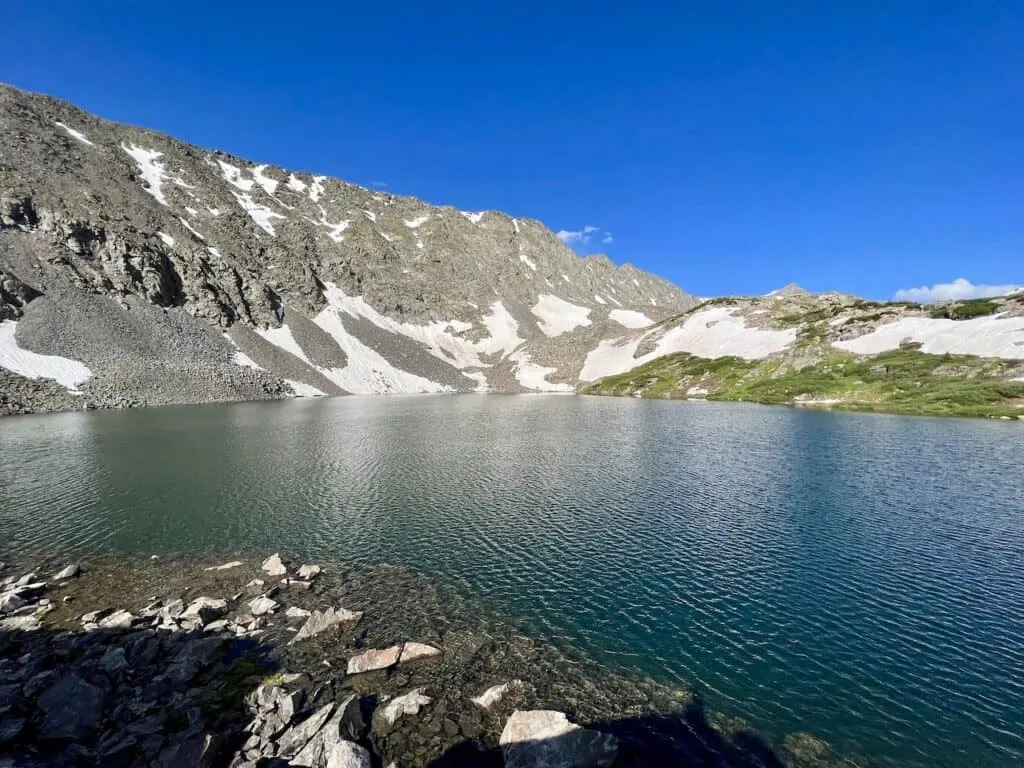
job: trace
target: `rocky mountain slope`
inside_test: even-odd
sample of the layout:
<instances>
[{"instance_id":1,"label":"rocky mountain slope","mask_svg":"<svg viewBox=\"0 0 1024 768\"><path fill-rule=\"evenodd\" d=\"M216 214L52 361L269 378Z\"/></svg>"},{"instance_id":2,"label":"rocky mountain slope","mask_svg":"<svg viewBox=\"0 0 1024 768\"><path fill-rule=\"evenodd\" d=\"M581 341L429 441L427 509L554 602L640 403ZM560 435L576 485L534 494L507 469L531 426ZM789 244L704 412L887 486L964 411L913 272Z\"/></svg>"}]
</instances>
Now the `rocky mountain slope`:
<instances>
[{"instance_id":1,"label":"rocky mountain slope","mask_svg":"<svg viewBox=\"0 0 1024 768\"><path fill-rule=\"evenodd\" d=\"M324 176L286 170L186 144L152 131L108 122L58 100L0 85L0 412L265 398L317 394L471 391L575 391L585 359L603 341L684 311L697 303L677 287L630 266L618 268L604 256L580 258L539 222L490 211L468 212L374 191Z\"/></svg>"},{"instance_id":2,"label":"rocky mountain slope","mask_svg":"<svg viewBox=\"0 0 1024 768\"><path fill-rule=\"evenodd\" d=\"M1024 419L1024 295L926 305L902 302L874 302L836 293L813 295L792 286L764 297L714 299L651 327L602 342L587 356L580 374L588 393L677 398L704 398L940 415L965 415Z\"/></svg>"}]
</instances>

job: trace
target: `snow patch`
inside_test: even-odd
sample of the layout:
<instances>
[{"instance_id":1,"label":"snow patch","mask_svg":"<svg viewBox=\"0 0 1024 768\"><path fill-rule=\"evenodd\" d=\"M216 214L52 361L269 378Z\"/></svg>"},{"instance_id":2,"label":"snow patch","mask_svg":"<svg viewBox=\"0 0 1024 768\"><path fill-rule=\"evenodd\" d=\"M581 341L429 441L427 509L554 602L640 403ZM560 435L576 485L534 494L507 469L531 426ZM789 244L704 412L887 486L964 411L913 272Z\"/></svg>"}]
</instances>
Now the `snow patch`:
<instances>
[{"instance_id":1,"label":"snow patch","mask_svg":"<svg viewBox=\"0 0 1024 768\"><path fill-rule=\"evenodd\" d=\"M548 376L557 372L557 368L545 367L532 362L528 353L524 350L518 350L508 357L515 362L515 376L520 385L527 389L540 392L558 392L571 393L575 391L574 387L567 383L552 383L547 380Z\"/></svg>"},{"instance_id":2,"label":"snow patch","mask_svg":"<svg viewBox=\"0 0 1024 768\"><path fill-rule=\"evenodd\" d=\"M541 331L548 337L555 337L579 327L591 326L590 308L575 305L557 296L549 294L540 294L538 303L531 310L538 319L538 325Z\"/></svg>"},{"instance_id":3,"label":"snow patch","mask_svg":"<svg viewBox=\"0 0 1024 768\"><path fill-rule=\"evenodd\" d=\"M761 359L786 348L795 341L797 333L795 328L778 331L747 327L742 318L734 316L730 308L713 308L692 314L681 324L663 333L652 352L638 357L633 357L642 340L650 334L624 339L602 341L587 357L579 377L581 381L591 381L628 371L664 355L680 352L685 352L705 358L714 359L727 356L737 356L748 360Z\"/></svg>"},{"instance_id":4,"label":"snow patch","mask_svg":"<svg viewBox=\"0 0 1024 768\"><path fill-rule=\"evenodd\" d=\"M408 220L403 220L404 225L409 228L414 229L418 228L429 220L430 216L428 215L424 215Z\"/></svg>"},{"instance_id":5,"label":"snow patch","mask_svg":"<svg viewBox=\"0 0 1024 768\"><path fill-rule=\"evenodd\" d=\"M241 350L232 338L225 332L222 337L233 346L235 350L232 361L234 364L256 370L265 370L243 352Z\"/></svg>"},{"instance_id":6,"label":"snow patch","mask_svg":"<svg viewBox=\"0 0 1024 768\"><path fill-rule=\"evenodd\" d=\"M174 247L175 241L173 237L159 230L157 233L160 239L169 247Z\"/></svg>"},{"instance_id":7,"label":"snow patch","mask_svg":"<svg viewBox=\"0 0 1024 768\"><path fill-rule=\"evenodd\" d=\"M70 127L59 121L55 121L56 125L64 130L72 137L82 143L89 146L94 146L92 142L81 132Z\"/></svg>"},{"instance_id":8,"label":"snow patch","mask_svg":"<svg viewBox=\"0 0 1024 768\"><path fill-rule=\"evenodd\" d=\"M288 326L284 324L275 329L256 329L256 333L275 346L293 355L306 363L311 365L310 361L304 352L294 338Z\"/></svg>"},{"instance_id":9,"label":"snow patch","mask_svg":"<svg viewBox=\"0 0 1024 768\"><path fill-rule=\"evenodd\" d=\"M264 189L267 194L273 196L280 182L265 175L263 172L269 165L264 164L255 166L252 172L255 182Z\"/></svg>"},{"instance_id":10,"label":"snow patch","mask_svg":"<svg viewBox=\"0 0 1024 768\"><path fill-rule=\"evenodd\" d=\"M65 388L72 394L81 394L80 387L92 378L92 371L81 362L65 357L39 354L19 347L15 334L18 323L14 321L1 321L0 326L0 367L29 379L52 379Z\"/></svg>"},{"instance_id":11,"label":"snow patch","mask_svg":"<svg viewBox=\"0 0 1024 768\"><path fill-rule=\"evenodd\" d=\"M474 346L480 353L488 355L502 353L502 357L506 357L521 344L526 341L518 336L518 323L500 300L493 303L490 308L489 313L483 316L482 321L489 333L489 337L478 342Z\"/></svg>"},{"instance_id":12,"label":"snow patch","mask_svg":"<svg viewBox=\"0 0 1024 768\"><path fill-rule=\"evenodd\" d=\"M205 242L205 237L197 230L187 221L183 218L179 217L179 220L185 228L186 228L191 232L197 237Z\"/></svg>"},{"instance_id":13,"label":"snow patch","mask_svg":"<svg viewBox=\"0 0 1024 768\"><path fill-rule=\"evenodd\" d=\"M563 273L561 276L564 281L569 284L571 284L571 280L570 279L567 275Z\"/></svg>"},{"instance_id":14,"label":"snow patch","mask_svg":"<svg viewBox=\"0 0 1024 768\"><path fill-rule=\"evenodd\" d=\"M519 256L520 261L524 263L534 271L537 271L537 267L535 263L531 260L529 258L526 254L520 253Z\"/></svg>"},{"instance_id":15,"label":"snow patch","mask_svg":"<svg viewBox=\"0 0 1024 768\"><path fill-rule=\"evenodd\" d=\"M476 212L460 211L458 212L470 221L475 224L479 224L484 216L484 212Z\"/></svg>"},{"instance_id":16,"label":"snow patch","mask_svg":"<svg viewBox=\"0 0 1024 768\"><path fill-rule=\"evenodd\" d=\"M632 278L632 281L637 288L640 288L640 284L638 280L636 278Z\"/></svg>"},{"instance_id":17,"label":"snow patch","mask_svg":"<svg viewBox=\"0 0 1024 768\"><path fill-rule=\"evenodd\" d=\"M221 169L222 175L227 182L241 191L246 193L251 192L256 182L254 180L244 178L242 169L218 158L217 162Z\"/></svg>"},{"instance_id":18,"label":"snow patch","mask_svg":"<svg viewBox=\"0 0 1024 768\"><path fill-rule=\"evenodd\" d=\"M899 348L900 342L908 337L922 343L921 351L928 354L957 354L1010 359L1024 359L1024 317L1007 317L998 314L965 320L955 320L920 317L907 317L879 327L870 333L855 339L833 343L835 347L858 354L875 354Z\"/></svg>"},{"instance_id":19,"label":"snow patch","mask_svg":"<svg viewBox=\"0 0 1024 768\"><path fill-rule=\"evenodd\" d=\"M189 206L185 206L185 210L190 216L194 217L198 217L198 210Z\"/></svg>"},{"instance_id":20,"label":"snow patch","mask_svg":"<svg viewBox=\"0 0 1024 768\"><path fill-rule=\"evenodd\" d=\"M514 229L515 232L518 233L520 232L520 228L517 219L513 218L512 217L512 222Z\"/></svg>"},{"instance_id":21,"label":"snow patch","mask_svg":"<svg viewBox=\"0 0 1024 768\"><path fill-rule=\"evenodd\" d=\"M362 210L367 219L372 222L376 222L376 213L368 210Z\"/></svg>"},{"instance_id":22,"label":"snow patch","mask_svg":"<svg viewBox=\"0 0 1024 768\"><path fill-rule=\"evenodd\" d=\"M309 198L316 204L323 195L325 190L324 187L324 183L328 178L325 176L312 176L312 182L309 188Z\"/></svg>"},{"instance_id":23,"label":"snow patch","mask_svg":"<svg viewBox=\"0 0 1024 768\"><path fill-rule=\"evenodd\" d=\"M337 223L331 223L327 220L326 213L321 205L320 210L321 216L320 220L314 223L328 229L328 236L336 242L342 243L343 239L342 233L347 229L350 224L350 220L342 220Z\"/></svg>"},{"instance_id":24,"label":"snow patch","mask_svg":"<svg viewBox=\"0 0 1024 768\"><path fill-rule=\"evenodd\" d=\"M294 397L300 398L305 397L321 397L326 396L324 392L312 386L299 381L284 379L285 383L291 387L294 393Z\"/></svg>"},{"instance_id":25,"label":"snow patch","mask_svg":"<svg viewBox=\"0 0 1024 768\"><path fill-rule=\"evenodd\" d=\"M306 190L308 185L292 173L286 182L286 187L298 193L302 193Z\"/></svg>"},{"instance_id":26,"label":"snow patch","mask_svg":"<svg viewBox=\"0 0 1024 768\"><path fill-rule=\"evenodd\" d=\"M641 312L621 309L618 309L609 311L609 318L623 326L630 329L637 329L646 327L652 325L653 321Z\"/></svg>"},{"instance_id":27,"label":"snow patch","mask_svg":"<svg viewBox=\"0 0 1024 768\"><path fill-rule=\"evenodd\" d=\"M600 296L595 294L594 297L595 301L603 305L607 305L607 302Z\"/></svg>"},{"instance_id":28,"label":"snow patch","mask_svg":"<svg viewBox=\"0 0 1024 768\"><path fill-rule=\"evenodd\" d=\"M132 144L122 144L122 149L134 159L139 167L145 184L144 189L163 205L167 206L168 204L162 190L162 184L166 177L166 173L163 163L159 162L158 158L162 157L163 153L153 150L149 150Z\"/></svg>"},{"instance_id":29,"label":"snow patch","mask_svg":"<svg viewBox=\"0 0 1024 768\"><path fill-rule=\"evenodd\" d=\"M281 219L285 219L286 217L261 204L255 202L248 193L241 193L231 192L241 207L246 211L256 224L270 235L276 235L272 221L274 218Z\"/></svg>"},{"instance_id":30,"label":"snow patch","mask_svg":"<svg viewBox=\"0 0 1024 768\"><path fill-rule=\"evenodd\" d=\"M485 393L490 391L489 384L486 375L483 371L463 371L463 375L474 380L479 384L473 391L480 393Z\"/></svg>"},{"instance_id":31,"label":"snow patch","mask_svg":"<svg viewBox=\"0 0 1024 768\"><path fill-rule=\"evenodd\" d=\"M355 394L421 393L451 391L449 387L397 368L377 352L357 339L346 330L342 318L344 309L334 304L330 288L325 294L331 304L314 318L314 322L331 336L347 356L345 368L320 369L325 376L346 391Z\"/></svg>"}]
</instances>

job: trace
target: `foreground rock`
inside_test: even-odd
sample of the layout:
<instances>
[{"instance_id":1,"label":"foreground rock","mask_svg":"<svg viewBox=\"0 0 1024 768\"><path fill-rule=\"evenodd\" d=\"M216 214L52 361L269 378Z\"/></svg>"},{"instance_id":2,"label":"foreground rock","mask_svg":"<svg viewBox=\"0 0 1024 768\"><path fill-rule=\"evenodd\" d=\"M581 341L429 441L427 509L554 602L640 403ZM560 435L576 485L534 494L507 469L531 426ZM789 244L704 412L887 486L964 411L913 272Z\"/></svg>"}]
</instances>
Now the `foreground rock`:
<instances>
[{"instance_id":1,"label":"foreground rock","mask_svg":"<svg viewBox=\"0 0 1024 768\"><path fill-rule=\"evenodd\" d=\"M506 768L605 768L612 765L618 753L618 740L613 736L597 731L586 729L569 722L564 713L547 710L521 711L516 710L509 718L502 732L500 740Z\"/></svg>"}]
</instances>

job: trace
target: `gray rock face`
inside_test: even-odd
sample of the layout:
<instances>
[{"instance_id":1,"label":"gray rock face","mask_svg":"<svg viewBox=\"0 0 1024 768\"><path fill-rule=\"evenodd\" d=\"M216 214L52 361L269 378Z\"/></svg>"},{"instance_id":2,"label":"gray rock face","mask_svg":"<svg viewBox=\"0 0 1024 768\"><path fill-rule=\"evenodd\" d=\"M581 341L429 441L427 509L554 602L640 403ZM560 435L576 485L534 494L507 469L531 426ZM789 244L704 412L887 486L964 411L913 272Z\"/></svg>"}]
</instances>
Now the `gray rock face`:
<instances>
[{"instance_id":1,"label":"gray rock face","mask_svg":"<svg viewBox=\"0 0 1024 768\"><path fill-rule=\"evenodd\" d=\"M539 222L490 211L471 213L377 192L330 178L293 172L194 147L155 132L107 122L55 99L0 85L0 277L0 323L17 323L12 342L29 352L79 361L90 373L82 382L57 383L40 367L0 374L0 412L266 398L320 392L325 394L436 391L573 389L585 353L639 321L657 321L695 304L677 287L632 267L617 267L604 256L579 257Z\"/></svg>"},{"instance_id":2,"label":"gray rock face","mask_svg":"<svg viewBox=\"0 0 1024 768\"><path fill-rule=\"evenodd\" d=\"M618 743L614 736L593 730L585 729L568 721L564 713L548 710L517 711L508 718L499 740L507 768L602 768L612 765L618 753Z\"/></svg>"}]
</instances>

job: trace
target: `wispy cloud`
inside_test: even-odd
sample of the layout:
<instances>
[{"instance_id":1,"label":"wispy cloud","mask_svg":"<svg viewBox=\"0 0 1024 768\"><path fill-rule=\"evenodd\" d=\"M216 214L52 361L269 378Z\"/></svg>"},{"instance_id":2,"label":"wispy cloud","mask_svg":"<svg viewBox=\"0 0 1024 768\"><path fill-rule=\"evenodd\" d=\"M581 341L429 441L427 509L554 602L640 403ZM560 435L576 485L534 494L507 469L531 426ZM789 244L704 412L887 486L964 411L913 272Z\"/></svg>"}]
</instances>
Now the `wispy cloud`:
<instances>
[{"instance_id":1,"label":"wispy cloud","mask_svg":"<svg viewBox=\"0 0 1024 768\"><path fill-rule=\"evenodd\" d=\"M898 301L910 301L922 303L930 303L946 300L958 300L1000 296L1024 290L1024 285L1012 284L997 285L987 284L980 284L976 285L964 278L959 278L949 283L941 283L930 286L899 290L895 292L894 299Z\"/></svg>"},{"instance_id":2,"label":"wispy cloud","mask_svg":"<svg viewBox=\"0 0 1024 768\"><path fill-rule=\"evenodd\" d=\"M585 245L589 244L596 235L601 232L601 228L593 225L585 225L579 230L560 230L554 234L564 243L568 245L575 245L573 244ZM611 234L606 231L601 239L601 243L609 243L613 242Z\"/></svg>"},{"instance_id":3,"label":"wispy cloud","mask_svg":"<svg viewBox=\"0 0 1024 768\"><path fill-rule=\"evenodd\" d=\"M376 189L384 189L388 187L387 182L376 180L371 181L371 186Z\"/></svg>"}]
</instances>

